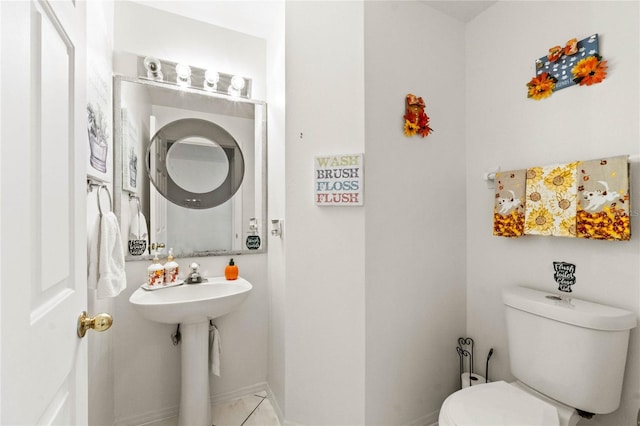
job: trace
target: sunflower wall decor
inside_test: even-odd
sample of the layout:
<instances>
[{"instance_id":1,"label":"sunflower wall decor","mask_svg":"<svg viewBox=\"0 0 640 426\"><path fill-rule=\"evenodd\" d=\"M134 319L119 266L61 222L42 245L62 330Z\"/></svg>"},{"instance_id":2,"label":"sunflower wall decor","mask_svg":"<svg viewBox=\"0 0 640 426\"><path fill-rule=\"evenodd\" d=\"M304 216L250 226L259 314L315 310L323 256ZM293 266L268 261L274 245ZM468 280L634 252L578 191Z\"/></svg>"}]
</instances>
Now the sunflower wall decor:
<instances>
[{"instance_id":1,"label":"sunflower wall decor","mask_svg":"<svg viewBox=\"0 0 640 426\"><path fill-rule=\"evenodd\" d=\"M404 135L408 136L420 135L424 138L434 131L429 125L430 117L424 112L425 104L423 99L412 94L407 94L405 100L404 131Z\"/></svg>"},{"instance_id":2,"label":"sunflower wall decor","mask_svg":"<svg viewBox=\"0 0 640 426\"><path fill-rule=\"evenodd\" d=\"M606 78L608 65L599 54L598 34L595 34L580 41L575 38L570 40L563 46L554 46L549 49L549 54L536 60L536 75L526 85L528 89L527 97L536 100L545 99L558 90L575 85L586 86L602 82Z\"/></svg>"}]
</instances>

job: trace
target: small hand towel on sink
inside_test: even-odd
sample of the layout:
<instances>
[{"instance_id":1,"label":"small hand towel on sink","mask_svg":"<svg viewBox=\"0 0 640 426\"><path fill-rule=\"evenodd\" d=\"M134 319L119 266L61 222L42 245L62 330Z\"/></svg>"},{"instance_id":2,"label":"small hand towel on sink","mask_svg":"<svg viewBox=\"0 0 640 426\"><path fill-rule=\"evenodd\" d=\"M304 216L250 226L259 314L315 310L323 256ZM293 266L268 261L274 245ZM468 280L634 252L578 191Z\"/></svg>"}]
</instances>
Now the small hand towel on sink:
<instances>
[{"instance_id":1,"label":"small hand towel on sink","mask_svg":"<svg viewBox=\"0 0 640 426\"><path fill-rule=\"evenodd\" d=\"M578 237L591 239L614 240L630 240L629 195L629 187L628 156L619 156L611 158L585 161L580 164L579 169L577 224Z\"/></svg>"},{"instance_id":2,"label":"small hand towel on sink","mask_svg":"<svg viewBox=\"0 0 640 426\"><path fill-rule=\"evenodd\" d=\"M497 172L495 176L496 187L494 213L494 222L493 235L507 237L518 237L524 235L525 209L525 190L526 170Z\"/></svg>"},{"instance_id":3,"label":"small hand towel on sink","mask_svg":"<svg viewBox=\"0 0 640 426\"><path fill-rule=\"evenodd\" d=\"M213 374L219 377L220 375L220 355L221 347L220 336L217 328L214 324L210 323L209 330L209 353L210 369Z\"/></svg>"}]
</instances>

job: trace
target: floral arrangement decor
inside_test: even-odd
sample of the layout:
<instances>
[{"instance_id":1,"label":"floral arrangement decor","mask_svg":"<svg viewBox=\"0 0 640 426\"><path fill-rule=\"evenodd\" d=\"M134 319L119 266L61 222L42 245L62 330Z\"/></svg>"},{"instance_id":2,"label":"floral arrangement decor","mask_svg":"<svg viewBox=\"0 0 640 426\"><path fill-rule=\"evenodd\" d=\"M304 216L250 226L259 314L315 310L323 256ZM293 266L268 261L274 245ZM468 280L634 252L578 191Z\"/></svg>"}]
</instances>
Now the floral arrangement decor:
<instances>
[{"instance_id":1,"label":"floral arrangement decor","mask_svg":"<svg viewBox=\"0 0 640 426\"><path fill-rule=\"evenodd\" d=\"M407 94L405 103L404 128L404 134L407 136L412 136L419 134L424 138L434 131L429 125L430 117L424 112L425 104L423 99L412 94Z\"/></svg>"},{"instance_id":2,"label":"floral arrangement decor","mask_svg":"<svg viewBox=\"0 0 640 426\"><path fill-rule=\"evenodd\" d=\"M557 79L548 73L544 72L540 75L532 78L528 84L527 82L528 92L527 97L536 100L540 100L549 97L552 93L555 88L557 81Z\"/></svg>"},{"instance_id":3,"label":"floral arrangement decor","mask_svg":"<svg viewBox=\"0 0 640 426\"><path fill-rule=\"evenodd\" d=\"M590 56L579 61L577 65L572 69L572 73L574 76L573 81L580 85L590 85L602 82L605 78L607 74L607 67L608 69L607 61L603 61L600 55L597 54L593 56Z\"/></svg>"},{"instance_id":4,"label":"floral arrangement decor","mask_svg":"<svg viewBox=\"0 0 640 426\"><path fill-rule=\"evenodd\" d=\"M598 53L598 35L596 34L578 42L576 38L571 39L563 46L554 46L548 49L548 55L536 61L537 74L527 84L527 97L535 100L539 100L549 97L553 92L573 85L588 86L602 82L606 78L608 65Z\"/></svg>"}]
</instances>

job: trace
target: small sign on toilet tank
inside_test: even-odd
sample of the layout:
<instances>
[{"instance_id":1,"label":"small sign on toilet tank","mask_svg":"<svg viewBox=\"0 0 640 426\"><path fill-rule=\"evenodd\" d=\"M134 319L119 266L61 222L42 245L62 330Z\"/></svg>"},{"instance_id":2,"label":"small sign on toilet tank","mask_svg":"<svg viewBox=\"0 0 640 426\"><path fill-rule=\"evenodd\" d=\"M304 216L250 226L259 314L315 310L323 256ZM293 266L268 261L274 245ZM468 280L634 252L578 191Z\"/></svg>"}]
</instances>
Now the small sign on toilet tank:
<instances>
[{"instance_id":1,"label":"small sign on toilet tank","mask_svg":"<svg viewBox=\"0 0 640 426\"><path fill-rule=\"evenodd\" d=\"M576 266L577 265L565 262L555 262L554 260L553 264L555 273L554 274L554 278L559 286L558 290L565 292L572 292L571 286L575 284L576 280L575 274Z\"/></svg>"}]
</instances>

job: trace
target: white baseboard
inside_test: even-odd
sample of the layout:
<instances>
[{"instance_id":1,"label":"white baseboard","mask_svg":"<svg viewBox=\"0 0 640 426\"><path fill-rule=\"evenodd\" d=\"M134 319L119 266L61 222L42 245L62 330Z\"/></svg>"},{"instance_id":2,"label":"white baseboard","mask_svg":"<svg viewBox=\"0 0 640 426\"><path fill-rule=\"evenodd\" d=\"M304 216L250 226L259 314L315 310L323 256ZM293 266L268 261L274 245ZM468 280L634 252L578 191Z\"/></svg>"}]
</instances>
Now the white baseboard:
<instances>
[{"instance_id":1,"label":"white baseboard","mask_svg":"<svg viewBox=\"0 0 640 426\"><path fill-rule=\"evenodd\" d=\"M263 391L267 391L267 396L269 396L268 386L266 382L261 382L253 385L248 386L231 391L214 395L211 398L211 403L214 404L218 403L225 402L250 395L258 393Z\"/></svg>"},{"instance_id":2,"label":"white baseboard","mask_svg":"<svg viewBox=\"0 0 640 426\"><path fill-rule=\"evenodd\" d=\"M265 383L267 394L268 399L274 410L276 415L278 418L279 422L281 425L285 425L286 423L281 409L273 392L268 383Z\"/></svg>"},{"instance_id":3,"label":"white baseboard","mask_svg":"<svg viewBox=\"0 0 640 426\"><path fill-rule=\"evenodd\" d=\"M435 411L410 422L407 426L438 426L439 409Z\"/></svg>"},{"instance_id":4,"label":"white baseboard","mask_svg":"<svg viewBox=\"0 0 640 426\"><path fill-rule=\"evenodd\" d=\"M169 407L132 416L120 419L116 419L114 426L141 426L161 421L173 417L177 417L179 408L176 404L176 406Z\"/></svg>"}]
</instances>

